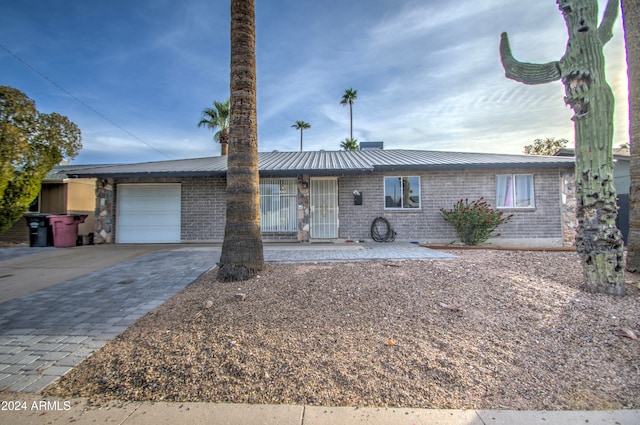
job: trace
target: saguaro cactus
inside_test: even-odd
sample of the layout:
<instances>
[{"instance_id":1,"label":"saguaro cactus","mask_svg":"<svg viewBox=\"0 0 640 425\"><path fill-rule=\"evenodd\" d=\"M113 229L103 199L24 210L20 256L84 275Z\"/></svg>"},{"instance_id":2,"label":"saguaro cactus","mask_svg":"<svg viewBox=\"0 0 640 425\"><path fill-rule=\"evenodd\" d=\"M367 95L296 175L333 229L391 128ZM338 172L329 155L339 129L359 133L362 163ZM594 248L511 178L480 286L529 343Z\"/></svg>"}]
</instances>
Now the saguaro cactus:
<instances>
[{"instance_id":1,"label":"saguaro cactus","mask_svg":"<svg viewBox=\"0 0 640 425\"><path fill-rule=\"evenodd\" d=\"M501 35L500 54L506 77L527 84L539 84L561 80L565 87L564 102L574 110L573 120L575 129L577 212L578 225L576 240L577 250L581 257L588 291L620 295L625 295L624 283L623 246L621 235L615 224L617 212L612 170L613 160L612 153L614 96L605 78L605 65L603 46L612 38L612 27L617 15L619 0L609 0L601 23L598 27L598 0L557 0L558 6L564 17L568 30L569 38L564 56L560 60L544 64L519 63L512 55L506 32Z\"/></svg>"}]
</instances>

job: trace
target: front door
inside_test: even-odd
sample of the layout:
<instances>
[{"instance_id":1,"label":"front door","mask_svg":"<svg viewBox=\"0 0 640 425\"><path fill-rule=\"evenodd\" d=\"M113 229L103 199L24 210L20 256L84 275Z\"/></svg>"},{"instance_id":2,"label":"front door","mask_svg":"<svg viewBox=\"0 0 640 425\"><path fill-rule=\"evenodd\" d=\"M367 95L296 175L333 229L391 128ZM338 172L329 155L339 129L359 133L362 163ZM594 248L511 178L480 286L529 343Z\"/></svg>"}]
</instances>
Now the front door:
<instances>
[{"instance_id":1,"label":"front door","mask_svg":"<svg viewBox=\"0 0 640 425\"><path fill-rule=\"evenodd\" d=\"M310 182L310 238L323 239L338 238L338 188L337 179L333 178L312 178Z\"/></svg>"}]
</instances>

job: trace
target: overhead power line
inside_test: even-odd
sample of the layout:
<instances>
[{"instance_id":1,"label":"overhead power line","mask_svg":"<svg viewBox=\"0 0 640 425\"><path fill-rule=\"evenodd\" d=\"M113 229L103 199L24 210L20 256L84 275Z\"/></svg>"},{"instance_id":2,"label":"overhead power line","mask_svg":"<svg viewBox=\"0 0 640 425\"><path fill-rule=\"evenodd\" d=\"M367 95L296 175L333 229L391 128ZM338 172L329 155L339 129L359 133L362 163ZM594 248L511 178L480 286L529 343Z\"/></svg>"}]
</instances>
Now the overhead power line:
<instances>
[{"instance_id":1,"label":"overhead power line","mask_svg":"<svg viewBox=\"0 0 640 425\"><path fill-rule=\"evenodd\" d=\"M120 125L97 110L67 90L59 84L41 72L33 66L21 58L6 47L0 43L0 47L21 63L27 67L39 76L76 101L109 123L148 147L160 154L169 159L173 159L168 155Z\"/></svg>"}]
</instances>

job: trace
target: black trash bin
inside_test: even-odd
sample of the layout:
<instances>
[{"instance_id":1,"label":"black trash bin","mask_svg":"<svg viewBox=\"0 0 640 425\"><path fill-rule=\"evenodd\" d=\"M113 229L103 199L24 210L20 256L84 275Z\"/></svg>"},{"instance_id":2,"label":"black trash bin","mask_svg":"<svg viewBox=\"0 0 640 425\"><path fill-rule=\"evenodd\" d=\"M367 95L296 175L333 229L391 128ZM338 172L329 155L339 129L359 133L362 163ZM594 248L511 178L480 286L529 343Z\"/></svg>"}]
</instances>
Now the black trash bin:
<instances>
[{"instance_id":1,"label":"black trash bin","mask_svg":"<svg viewBox=\"0 0 640 425\"><path fill-rule=\"evenodd\" d=\"M30 247L44 247L51 246L52 242L52 232L49 223L48 214L30 214L23 216L25 217L30 234L29 239L30 243Z\"/></svg>"}]
</instances>

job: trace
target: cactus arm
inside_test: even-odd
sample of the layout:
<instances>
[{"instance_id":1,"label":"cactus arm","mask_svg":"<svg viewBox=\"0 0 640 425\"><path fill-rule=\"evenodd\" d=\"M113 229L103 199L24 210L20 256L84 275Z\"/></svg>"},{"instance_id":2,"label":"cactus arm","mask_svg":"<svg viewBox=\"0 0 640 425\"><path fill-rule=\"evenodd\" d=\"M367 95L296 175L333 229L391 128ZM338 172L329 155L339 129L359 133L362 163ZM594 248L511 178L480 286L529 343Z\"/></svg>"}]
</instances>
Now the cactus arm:
<instances>
[{"instance_id":1,"label":"cactus arm","mask_svg":"<svg viewBox=\"0 0 640 425\"><path fill-rule=\"evenodd\" d=\"M604 15L600 25L598 29L598 36L602 44L604 45L613 37L613 33L612 29L618 14L618 8L619 0L609 0L605 9Z\"/></svg>"},{"instance_id":2,"label":"cactus arm","mask_svg":"<svg viewBox=\"0 0 640 425\"><path fill-rule=\"evenodd\" d=\"M509 43L507 33L501 33L500 50L501 61L507 78L526 84L530 85L547 83L561 79L560 67L560 63L556 61L543 64L535 64L520 62L513 57Z\"/></svg>"}]
</instances>

